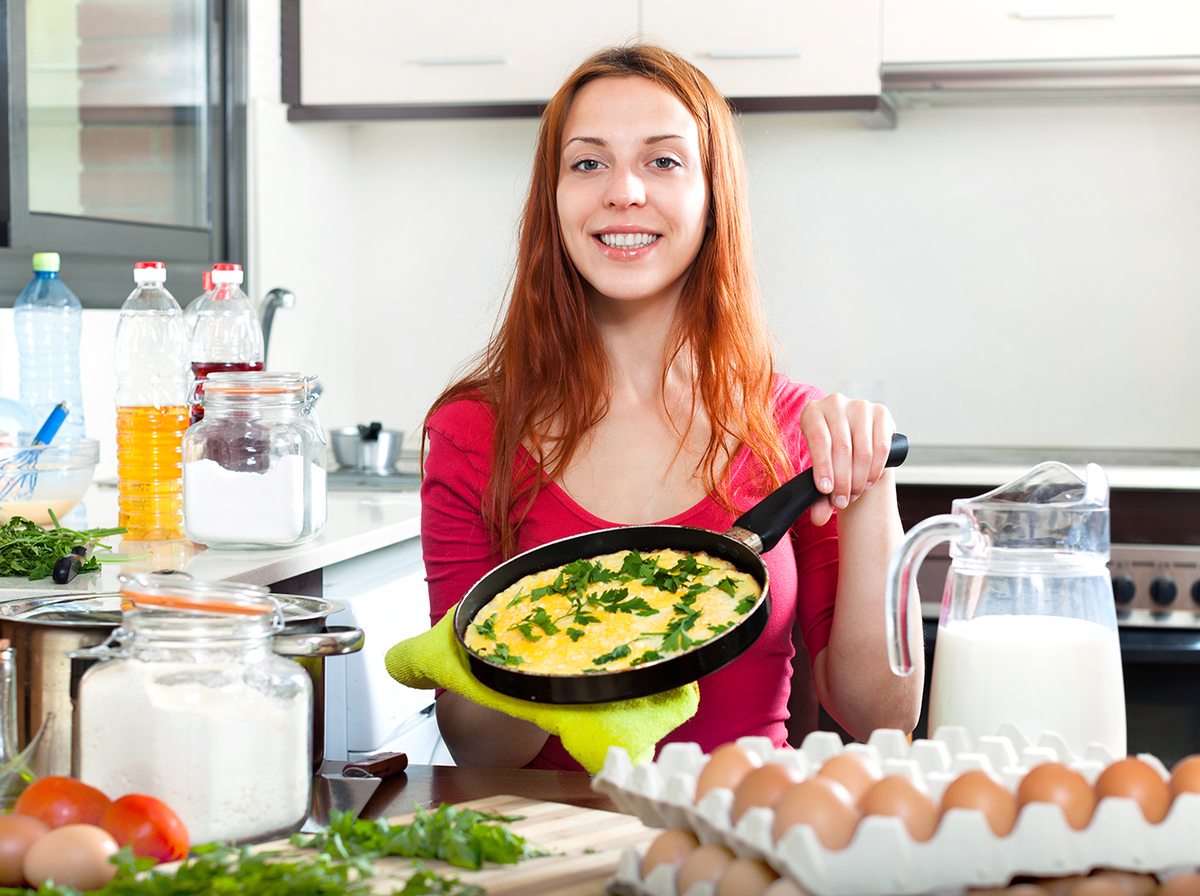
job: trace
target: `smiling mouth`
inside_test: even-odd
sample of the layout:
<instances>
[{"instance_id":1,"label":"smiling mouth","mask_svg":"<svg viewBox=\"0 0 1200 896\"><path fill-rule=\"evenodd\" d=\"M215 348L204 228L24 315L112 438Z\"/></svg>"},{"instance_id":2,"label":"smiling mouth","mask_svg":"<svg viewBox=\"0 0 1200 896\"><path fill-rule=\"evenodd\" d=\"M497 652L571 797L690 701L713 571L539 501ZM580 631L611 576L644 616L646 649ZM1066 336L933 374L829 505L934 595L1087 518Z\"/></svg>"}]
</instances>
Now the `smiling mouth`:
<instances>
[{"instance_id":1,"label":"smiling mouth","mask_svg":"<svg viewBox=\"0 0 1200 896\"><path fill-rule=\"evenodd\" d=\"M602 233L597 235L598 239L607 246L620 249L638 249L646 247L660 239L660 235L648 233Z\"/></svg>"}]
</instances>

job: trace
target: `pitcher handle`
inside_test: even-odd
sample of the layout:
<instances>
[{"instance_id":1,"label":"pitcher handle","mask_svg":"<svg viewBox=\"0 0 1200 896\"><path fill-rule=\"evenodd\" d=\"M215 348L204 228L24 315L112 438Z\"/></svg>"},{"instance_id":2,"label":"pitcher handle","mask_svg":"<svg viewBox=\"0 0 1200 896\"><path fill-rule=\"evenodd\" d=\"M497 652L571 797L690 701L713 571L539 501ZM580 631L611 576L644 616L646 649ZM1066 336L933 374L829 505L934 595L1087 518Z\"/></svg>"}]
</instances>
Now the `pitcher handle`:
<instances>
[{"instance_id":1,"label":"pitcher handle","mask_svg":"<svg viewBox=\"0 0 1200 896\"><path fill-rule=\"evenodd\" d=\"M913 670L910 618L910 594L916 592L917 573L921 563L930 550L939 543L970 536L969 525L962 516L944 514L931 517L912 527L890 560L886 584L885 606L889 660L893 672L900 676L909 676ZM918 611L918 631L920 631L920 615Z\"/></svg>"}]
</instances>

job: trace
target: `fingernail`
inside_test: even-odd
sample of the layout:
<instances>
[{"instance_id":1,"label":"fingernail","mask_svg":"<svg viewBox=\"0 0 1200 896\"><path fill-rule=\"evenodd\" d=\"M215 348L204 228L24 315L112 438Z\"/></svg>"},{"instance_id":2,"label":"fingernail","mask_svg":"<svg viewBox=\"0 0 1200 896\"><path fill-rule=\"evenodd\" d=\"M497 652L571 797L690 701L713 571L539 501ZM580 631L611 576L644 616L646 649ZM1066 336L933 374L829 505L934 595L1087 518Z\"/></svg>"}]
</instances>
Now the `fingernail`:
<instances>
[{"instance_id":1,"label":"fingernail","mask_svg":"<svg viewBox=\"0 0 1200 896\"><path fill-rule=\"evenodd\" d=\"M864 491L871 489L874 483L870 481L869 481L865 484Z\"/></svg>"},{"instance_id":2,"label":"fingernail","mask_svg":"<svg viewBox=\"0 0 1200 896\"><path fill-rule=\"evenodd\" d=\"M843 509L847 506L849 502L846 496L838 495L834 500L835 506L839 509Z\"/></svg>"},{"instance_id":3,"label":"fingernail","mask_svg":"<svg viewBox=\"0 0 1200 896\"><path fill-rule=\"evenodd\" d=\"M824 493L828 493L832 490L833 484L831 480L827 478L822 478L818 485L819 490Z\"/></svg>"}]
</instances>

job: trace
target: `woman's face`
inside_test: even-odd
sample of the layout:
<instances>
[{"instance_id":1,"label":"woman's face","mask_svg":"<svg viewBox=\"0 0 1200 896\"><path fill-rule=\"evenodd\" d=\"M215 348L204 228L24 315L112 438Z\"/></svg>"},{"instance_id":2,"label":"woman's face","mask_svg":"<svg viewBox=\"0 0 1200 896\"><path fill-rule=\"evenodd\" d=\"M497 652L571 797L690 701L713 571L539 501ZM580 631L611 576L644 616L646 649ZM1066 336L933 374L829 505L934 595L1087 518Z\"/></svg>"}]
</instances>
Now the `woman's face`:
<instances>
[{"instance_id":1,"label":"woman's face","mask_svg":"<svg viewBox=\"0 0 1200 896\"><path fill-rule=\"evenodd\" d=\"M708 219L708 187L702 170L697 125L684 106L671 94L644 77L598 79L583 86L575 96L565 122L557 196L559 220L567 253L587 284L591 298L619 301L677 299L700 247Z\"/></svg>"}]
</instances>

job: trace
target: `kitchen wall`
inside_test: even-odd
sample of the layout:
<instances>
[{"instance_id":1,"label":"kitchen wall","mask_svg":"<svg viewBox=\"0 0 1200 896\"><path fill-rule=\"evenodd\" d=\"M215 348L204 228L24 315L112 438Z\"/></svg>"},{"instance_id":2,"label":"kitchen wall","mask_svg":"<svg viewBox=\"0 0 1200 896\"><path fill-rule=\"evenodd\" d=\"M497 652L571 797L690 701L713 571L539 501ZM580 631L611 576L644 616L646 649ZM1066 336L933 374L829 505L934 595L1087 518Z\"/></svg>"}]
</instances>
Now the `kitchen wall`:
<instances>
[{"instance_id":1,"label":"kitchen wall","mask_svg":"<svg viewBox=\"0 0 1200 896\"><path fill-rule=\"evenodd\" d=\"M1200 448L1200 138L1200 102L902 110L895 130L871 130L844 115L760 114L743 118L761 279L783 369L794 378L888 402L902 428L924 444ZM293 289L297 305L276 315L268 367L319 374L326 390L318 408L326 428L378 420L416 433L425 409L463 361L487 341L505 290L537 123L530 119L289 125L279 97L278 5L264 0L251 6L251 289L257 299L275 285ZM0 316L0 395L16 393L5 385L11 352ZM110 393L89 397L89 423L112 411Z\"/></svg>"},{"instance_id":2,"label":"kitchen wall","mask_svg":"<svg viewBox=\"0 0 1200 896\"><path fill-rule=\"evenodd\" d=\"M1200 103L902 110L895 130L868 130L850 115L754 114L743 119L761 278L783 368L795 378L885 401L913 438L930 444L1200 448L1200 353L1193 348L1200 330ZM504 294L536 127L532 119L289 125L279 100L277 21L261 8L251 27L256 63L252 107L254 262L258 290L286 284L297 293L296 308L277 316L270 365L319 373L327 386L320 413L334 427L375 419L415 432L426 407L466 357L486 342Z\"/></svg>"}]
</instances>

